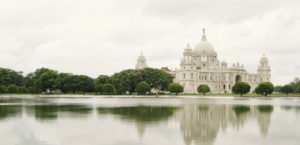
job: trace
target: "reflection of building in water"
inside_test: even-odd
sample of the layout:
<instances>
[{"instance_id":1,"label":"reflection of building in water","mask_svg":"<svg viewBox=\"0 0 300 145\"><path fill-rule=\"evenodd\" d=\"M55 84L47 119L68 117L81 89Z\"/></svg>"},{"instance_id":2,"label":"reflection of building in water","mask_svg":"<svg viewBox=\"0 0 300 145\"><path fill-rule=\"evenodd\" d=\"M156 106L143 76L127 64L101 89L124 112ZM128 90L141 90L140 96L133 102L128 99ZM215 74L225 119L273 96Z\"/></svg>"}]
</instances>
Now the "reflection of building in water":
<instances>
[{"instance_id":1,"label":"reflection of building in water","mask_svg":"<svg viewBox=\"0 0 300 145\"><path fill-rule=\"evenodd\" d=\"M176 112L176 118L180 123L180 129L183 135L184 141L186 145L213 145L219 131L221 127L224 132L229 124L234 128L238 129L242 127L249 118L257 117L262 136L266 136L267 134L270 123L270 113L265 113L267 112L262 113L259 109L255 109L256 107L243 106L221 105L184 105L182 109Z\"/></svg>"},{"instance_id":2,"label":"reflection of building in water","mask_svg":"<svg viewBox=\"0 0 300 145\"><path fill-rule=\"evenodd\" d=\"M266 137L267 136L271 121L271 113L273 110L273 106L265 105L261 106L258 106L256 111L258 111L257 115L257 119L258 125L260 129L260 132L263 137Z\"/></svg>"},{"instance_id":3,"label":"reflection of building in water","mask_svg":"<svg viewBox=\"0 0 300 145\"><path fill-rule=\"evenodd\" d=\"M138 122L135 122L136 127L137 131L138 134L140 139L143 139L146 129L146 124Z\"/></svg>"},{"instance_id":4,"label":"reflection of building in water","mask_svg":"<svg viewBox=\"0 0 300 145\"><path fill-rule=\"evenodd\" d=\"M268 133L269 128L271 121L271 114L269 113L258 113L257 119L258 125L260 129L260 132L263 137L266 137Z\"/></svg>"}]
</instances>

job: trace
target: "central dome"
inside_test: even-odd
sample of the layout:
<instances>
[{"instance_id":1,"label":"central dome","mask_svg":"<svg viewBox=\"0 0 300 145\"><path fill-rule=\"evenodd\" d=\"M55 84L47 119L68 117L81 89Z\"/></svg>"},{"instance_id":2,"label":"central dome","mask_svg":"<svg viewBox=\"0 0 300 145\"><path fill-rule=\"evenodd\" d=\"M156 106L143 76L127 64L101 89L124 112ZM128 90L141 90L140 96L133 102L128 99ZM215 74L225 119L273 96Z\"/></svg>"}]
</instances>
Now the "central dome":
<instances>
[{"instance_id":1,"label":"central dome","mask_svg":"<svg viewBox=\"0 0 300 145\"><path fill-rule=\"evenodd\" d=\"M213 46L208 42L206 40L205 31L203 31L202 41L200 42L195 46L194 53L195 56L200 56L204 54L211 53L216 54L216 53Z\"/></svg>"}]
</instances>

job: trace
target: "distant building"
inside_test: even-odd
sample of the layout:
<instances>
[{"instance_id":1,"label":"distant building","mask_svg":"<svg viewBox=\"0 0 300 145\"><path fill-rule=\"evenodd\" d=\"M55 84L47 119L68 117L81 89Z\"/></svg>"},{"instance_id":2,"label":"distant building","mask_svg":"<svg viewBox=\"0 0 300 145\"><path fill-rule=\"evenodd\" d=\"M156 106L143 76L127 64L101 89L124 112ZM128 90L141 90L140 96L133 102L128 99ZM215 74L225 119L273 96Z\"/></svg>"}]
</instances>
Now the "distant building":
<instances>
[{"instance_id":1,"label":"distant building","mask_svg":"<svg viewBox=\"0 0 300 145\"><path fill-rule=\"evenodd\" d=\"M231 90L235 83L240 81L249 83L252 92L257 87L259 83L269 81L271 80L271 71L267 57L263 55L259 62L258 69L256 73L249 73L245 70L244 66L238 63L228 66L227 62L224 59L221 63L219 60L217 54L212 45L208 42L205 33L204 29L202 39L193 50L188 43L183 53L183 58L181 59L180 68L174 71L169 70L166 66L161 69L175 76L173 81L179 83L184 86L184 93L197 93L197 87L201 84L205 84L209 86L212 93L231 93ZM145 64L146 60L142 53L138 59L136 69L140 69L145 68Z\"/></svg>"},{"instance_id":2,"label":"distant building","mask_svg":"<svg viewBox=\"0 0 300 145\"><path fill-rule=\"evenodd\" d=\"M143 69L147 67L145 55L144 57L143 53L142 51L137 60L136 69Z\"/></svg>"}]
</instances>

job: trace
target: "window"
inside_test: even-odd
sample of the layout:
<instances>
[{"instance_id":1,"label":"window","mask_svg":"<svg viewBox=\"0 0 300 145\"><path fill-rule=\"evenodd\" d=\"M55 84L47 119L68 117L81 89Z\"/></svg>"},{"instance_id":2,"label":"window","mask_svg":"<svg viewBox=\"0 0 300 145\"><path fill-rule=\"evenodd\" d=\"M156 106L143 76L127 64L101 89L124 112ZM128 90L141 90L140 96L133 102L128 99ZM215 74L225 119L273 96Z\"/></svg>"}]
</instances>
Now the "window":
<instances>
[{"instance_id":1,"label":"window","mask_svg":"<svg viewBox=\"0 0 300 145\"><path fill-rule=\"evenodd\" d=\"M193 79L193 73L191 73L191 79Z\"/></svg>"},{"instance_id":2,"label":"window","mask_svg":"<svg viewBox=\"0 0 300 145\"><path fill-rule=\"evenodd\" d=\"M185 73L183 73L183 77L185 80Z\"/></svg>"}]
</instances>

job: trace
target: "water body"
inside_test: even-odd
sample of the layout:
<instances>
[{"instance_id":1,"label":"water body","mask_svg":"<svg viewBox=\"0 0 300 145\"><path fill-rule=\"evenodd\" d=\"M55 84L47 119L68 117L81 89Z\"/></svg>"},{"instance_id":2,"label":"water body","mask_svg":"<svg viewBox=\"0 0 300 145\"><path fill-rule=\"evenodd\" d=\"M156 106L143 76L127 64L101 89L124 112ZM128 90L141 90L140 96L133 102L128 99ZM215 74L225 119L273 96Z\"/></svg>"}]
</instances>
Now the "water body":
<instances>
[{"instance_id":1,"label":"water body","mask_svg":"<svg viewBox=\"0 0 300 145\"><path fill-rule=\"evenodd\" d=\"M1 145L100 145L207 145L284 145L299 145L300 141L300 98L269 98L265 99L259 98L178 98L37 98L25 96L27 98L0 98L0 135Z\"/></svg>"}]
</instances>

